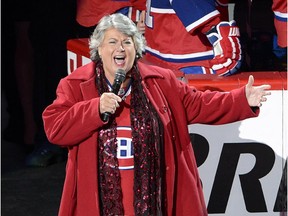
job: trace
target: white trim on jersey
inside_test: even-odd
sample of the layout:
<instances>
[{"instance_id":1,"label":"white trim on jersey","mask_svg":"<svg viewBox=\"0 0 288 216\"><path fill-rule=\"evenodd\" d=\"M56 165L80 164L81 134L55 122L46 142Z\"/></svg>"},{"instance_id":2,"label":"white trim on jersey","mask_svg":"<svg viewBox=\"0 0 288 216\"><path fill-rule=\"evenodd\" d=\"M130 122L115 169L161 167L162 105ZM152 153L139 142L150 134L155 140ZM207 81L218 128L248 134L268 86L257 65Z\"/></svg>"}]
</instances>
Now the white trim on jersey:
<instances>
[{"instance_id":1,"label":"white trim on jersey","mask_svg":"<svg viewBox=\"0 0 288 216\"><path fill-rule=\"evenodd\" d=\"M126 159L130 160L129 164L127 164L124 166L119 161L119 170L129 170L134 169L134 159L132 163L131 159L133 159L134 157L134 156L132 152L133 151L133 147L132 138L126 136L121 133L121 135L118 135L118 131L127 131L131 132L131 128L129 127L124 126L121 126L117 127L117 156L118 160L126 160ZM126 156L121 156L121 151L124 151L125 155ZM125 141L123 147L121 144L121 140ZM130 163L130 167L129 165Z\"/></svg>"},{"instance_id":2,"label":"white trim on jersey","mask_svg":"<svg viewBox=\"0 0 288 216\"><path fill-rule=\"evenodd\" d=\"M131 131L131 127L123 126L117 126L117 130Z\"/></svg>"},{"instance_id":3,"label":"white trim on jersey","mask_svg":"<svg viewBox=\"0 0 288 216\"><path fill-rule=\"evenodd\" d=\"M216 15L220 13L218 12L220 11L216 10L212 12L202 17L202 18L197 20L196 22L192 23L186 27L186 29L188 32L192 29L197 28L195 27L199 26L207 20L211 18L216 16Z\"/></svg>"},{"instance_id":4,"label":"white trim on jersey","mask_svg":"<svg viewBox=\"0 0 288 216\"><path fill-rule=\"evenodd\" d=\"M119 169L122 170L129 170L134 169L134 166L129 166L121 167L123 166L120 167L119 165Z\"/></svg>"},{"instance_id":5,"label":"white trim on jersey","mask_svg":"<svg viewBox=\"0 0 288 216\"><path fill-rule=\"evenodd\" d=\"M275 16L282 18L288 19L286 18L288 18L288 14L286 13L282 13L278 11L274 11Z\"/></svg>"},{"instance_id":6,"label":"white trim on jersey","mask_svg":"<svg viewBox=\"0 0 288 216\"><path fill-rule=\"evenodd\" d=\"M127 16L131 19L132 19L132 7L129 7Z\"/></svg>"},{"instance_id":7,"label":"white trim on jersey","mask_svg":"<svg viewBox=\"0 0 288 216\"><path fill-rule=\"evenodd\" d=\"M157 50L153 49L150 47L146 46L145 49L152 53L161 57L165 59L173 59L177 60L181 59L185 60L186 59L196 58L208 56L214 55L213 50L206 51L204 52L200 52L188 54L167 54L161 53Z\"/></svg>"},{"instance_id":8,"label":"white trim on jersey","mask_svg":"<svg viewBox=\"0 0 288 216\"><path fill-rule=\"evenodd\" d=\"M161 14L175 14L175 11L172 9L167 9L159 8L151 7L150 12Z\"/></svg>"}]
</instances>

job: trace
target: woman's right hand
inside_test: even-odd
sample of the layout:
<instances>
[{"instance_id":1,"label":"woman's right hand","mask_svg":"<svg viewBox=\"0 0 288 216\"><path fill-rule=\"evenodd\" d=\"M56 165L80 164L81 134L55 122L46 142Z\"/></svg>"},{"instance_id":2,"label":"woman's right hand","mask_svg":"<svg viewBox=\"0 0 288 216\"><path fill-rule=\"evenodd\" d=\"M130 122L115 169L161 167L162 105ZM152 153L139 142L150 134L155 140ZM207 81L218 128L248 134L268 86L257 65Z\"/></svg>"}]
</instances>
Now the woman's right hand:
<instances>
[{"instance_id":1,"label":"woman's right hand","mask_svg":"<svg viewBox=\"0 0 288 216\"><path fill-rule=\"evenodd\" d=\"M113 114L114 114L116 110L119 106L119 104L122 100L119 96L111 92L106 92L102 94L100 98L100 104L99 108L100 114L102 114L106 112Z\"/></svg>"}]
</instances>

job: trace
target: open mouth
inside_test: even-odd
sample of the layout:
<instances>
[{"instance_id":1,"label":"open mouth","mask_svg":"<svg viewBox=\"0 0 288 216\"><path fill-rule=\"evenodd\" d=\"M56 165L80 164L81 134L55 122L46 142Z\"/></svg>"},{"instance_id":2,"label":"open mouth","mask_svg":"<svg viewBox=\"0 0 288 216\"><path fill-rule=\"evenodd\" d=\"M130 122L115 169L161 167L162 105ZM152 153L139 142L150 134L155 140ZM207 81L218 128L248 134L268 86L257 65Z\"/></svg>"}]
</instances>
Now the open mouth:
<instances>
[{"instance_id":1,"label":"open mouth","mask_svg":"<svg viewBox=\"0 0 288 216\"><path fill-rule=\"evenodd\" d=\"M115 62L117 65L121 65L124 64L125 60L125 57L123 56L115 56L114 58Z\"/></svg>"}]
</instances>

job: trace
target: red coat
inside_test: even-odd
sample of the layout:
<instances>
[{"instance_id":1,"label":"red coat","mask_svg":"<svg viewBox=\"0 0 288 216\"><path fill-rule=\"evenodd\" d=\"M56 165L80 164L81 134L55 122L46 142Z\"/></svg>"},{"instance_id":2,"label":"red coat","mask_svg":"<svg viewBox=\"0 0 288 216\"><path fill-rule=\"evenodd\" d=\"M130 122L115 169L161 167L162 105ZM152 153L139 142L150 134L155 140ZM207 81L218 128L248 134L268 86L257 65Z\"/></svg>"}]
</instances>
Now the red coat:
<instances>
[{"instance_id":1,"label":"red coat","mask_svg":"<svg viewBox=\"0 0 288 216\"><path fill-rule=\"evenodd\" d=\"M169 70L153 66L149 66L139 62L138 64L143 78L143 84L146 94L157 110L164 126L164 136L167 192L167 209L168 215L187 216L202 216L207 215L203 194L192 147L189 136L187 125L193 123L216 124L229 123L251 117L256 117L260 111L254 113L247 103L244 87L227 93L213 92L200 92L177 80L174 74ZM97 146L96 148L98 134L97 129L103 125L99 115L99 98L95 84L95 63L90 63L81 67L65 78L61 80L57 90L57 99L43 111L44 125L49 141L59 145L68 147L69 151L66 172L66 177L61 202L59 216L99 216L98 180L97 171L98 173Z\"/></svg>"}]
</instances>

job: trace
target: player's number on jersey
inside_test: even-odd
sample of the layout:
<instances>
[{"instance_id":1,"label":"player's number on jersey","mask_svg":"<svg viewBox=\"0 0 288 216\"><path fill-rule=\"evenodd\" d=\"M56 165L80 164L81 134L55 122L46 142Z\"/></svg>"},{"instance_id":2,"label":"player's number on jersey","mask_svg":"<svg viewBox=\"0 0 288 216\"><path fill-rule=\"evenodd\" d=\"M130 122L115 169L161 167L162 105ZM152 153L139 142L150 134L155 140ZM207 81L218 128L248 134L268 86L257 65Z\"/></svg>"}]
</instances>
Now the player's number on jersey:
<instances>
[{"instance_id":1,"label":"player's number on jersey","mask_svg":"<svg viewBox=\"0 0 288 216\"><path fill-rule=\"evenodd\" d=\"M145 23L147 27L152 28L153 26L153 16L152 18L150 11L151 13L151 0L147 0L146 3L146 12Z\"/></svg>"}]
</instances>

